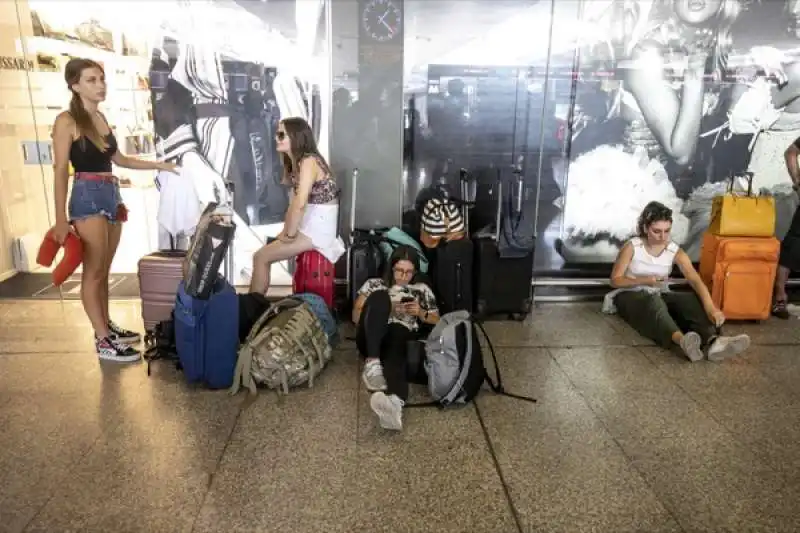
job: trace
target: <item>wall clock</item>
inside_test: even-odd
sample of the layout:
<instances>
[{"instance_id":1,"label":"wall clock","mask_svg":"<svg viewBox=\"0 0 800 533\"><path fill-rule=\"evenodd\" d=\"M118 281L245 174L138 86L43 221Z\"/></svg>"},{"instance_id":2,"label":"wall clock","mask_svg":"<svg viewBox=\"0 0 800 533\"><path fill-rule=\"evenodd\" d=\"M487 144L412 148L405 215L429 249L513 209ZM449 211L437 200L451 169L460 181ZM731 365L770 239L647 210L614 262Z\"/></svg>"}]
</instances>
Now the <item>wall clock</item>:
<instances>
[{"instance_id":1,"label":"wall clock","mask_svg":"<svg viewBox=\"0 0 800 533\"><path fill-rule=\"evenodd\" d=\"M400 34L402 19L400 7L392 0L369 0L363 7L361 21L365 33L372 39L379 42L388 42Z\"/></svg>"}]
</instances>

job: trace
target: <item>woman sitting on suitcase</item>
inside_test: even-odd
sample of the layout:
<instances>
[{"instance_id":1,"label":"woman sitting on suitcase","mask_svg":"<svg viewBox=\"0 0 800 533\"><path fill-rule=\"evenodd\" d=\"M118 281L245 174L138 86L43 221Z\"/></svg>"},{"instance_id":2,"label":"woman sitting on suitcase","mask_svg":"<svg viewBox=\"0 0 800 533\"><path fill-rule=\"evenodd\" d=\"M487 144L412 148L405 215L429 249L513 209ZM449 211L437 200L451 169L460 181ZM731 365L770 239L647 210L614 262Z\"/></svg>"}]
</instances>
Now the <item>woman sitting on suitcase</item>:
<instances>
[{"instance_id":1,"label":"woman sitting on suitcase","mask_svg":"<svg viewBox=\"0 0 800 533\"><path fill-rule=\"evenodd\" d=\"M407 342L418 338L422 324L436 324L439 319L435 296L428 285L418 280L419 264L419 255L412 247L403 245L396 248L392 254L384 277L367 280L358 292L353 311L353 322L358 325L356 339L358 350L366 360L362 378L368 390L373 392L370 401L371 407L378 417L381 427L393 430L402 430L402 408L408 396Z\"/></svg>"},{"instance_id":2,"label":"woman sitting on suitcase","mask_svg":"<svg viewBox=\"0 0 800 533\"><path fill-rule=\"evenodd\" d=\"M733 337L718 336L717 329L725 320L725 316L714 304L710 294L685 252L669 238L672 225L672 210L658 202L650 202L640 215L637 225L638 236L626 243L619 253L612 272L611 285L616 289L606 296L603 311L611 313L615 311L639 333L666 348L677 345L691 362L696 362L706 357L711 361L719 361L741 353L749 347L750 339L746 334ZM673 262L677 265L693 290L685 292L670 292L667 282L673 267Z\"/></svg>"},{"instance_id":3,"label":"woman sitting on suitcase","mask_svg":"<svg viewBox=\"0 0 800 533\"><path fill-rule=\"evenodd\" d=\"M281 154L284 170L283 184L291 186L290 203L285 216L283 229L275 240L265 245L255 253L250 291L255 293L266 294L270 284L271 267L273 263L293 258L302 253L315 249L332 263L336 262L345 251L344 243L338 236L339 189L328 165L318 150L312 129L303 118L291 117L281 121L276 132L276 149Z\"/></svg>"}]
</instances>

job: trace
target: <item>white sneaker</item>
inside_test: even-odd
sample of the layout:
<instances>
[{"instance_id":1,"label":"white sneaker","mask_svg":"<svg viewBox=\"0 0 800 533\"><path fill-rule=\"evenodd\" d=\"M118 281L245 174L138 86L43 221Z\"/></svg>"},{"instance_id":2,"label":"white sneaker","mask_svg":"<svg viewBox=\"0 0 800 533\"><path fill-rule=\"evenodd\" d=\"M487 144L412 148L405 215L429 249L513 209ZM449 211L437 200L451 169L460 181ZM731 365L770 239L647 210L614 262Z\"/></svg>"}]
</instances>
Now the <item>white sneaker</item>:
<instances>
[{"instance_id":1,"label":"white sneaker","mask_svg":"<svg viewBox=\"0 0 800 533\"><path fill-rule=\"evenodd\" d=\"M748 349L751 343L749 336L745 334L734 336L733 337L721 336L716 338L708 350L708 361L719 362L725 359L739 355Z\"/></svg>"},{"instance_id":2,"label":"white sneaker","mask_svg":"<svg viewBox=\"0 0 800 533\"><path fill-rule=\"evenodd\" d=\"M383 392L378 391L371 395L370 402L370 407L377 416L381 427L388 430L398 431L402 431L402 411L404 403L397 395L387 395Z\"/></svg>"},{"instance_id":3,"label":"white sneaker","mask_svg":"<svg viewBox=\"0 0 800 533\"><path fill-rule=\"evenodd\" d=\"M137 362L141 357L140 352L132 347L107 337L100 339L96 338L95 341L96 350L99 358L103 360L118 362Z\"/></svg>"},{"instance_id":4,"label":"white sneaker","mask_svg":"<svg viewBox=\"0 0 800 533\"><path fill-rule=\"evenodd\" d=\"M387 386L383 373L383 369L380 360L373 360L366 363L362 375L362 379L368 391L373 392L386 390Z\"/></svg>"},{"instance_id":5,"label":"white sneaker","mask_svg":"<svg viewBox=\"0 0 800 533\"><path fill-rule=\"evenodd\" d=\"M684 335L680 342L680 347L689 360L693 362L699 361L703 359L702 344L702 340L698 333L691 331Z\"/></svg>"}]
</instances>

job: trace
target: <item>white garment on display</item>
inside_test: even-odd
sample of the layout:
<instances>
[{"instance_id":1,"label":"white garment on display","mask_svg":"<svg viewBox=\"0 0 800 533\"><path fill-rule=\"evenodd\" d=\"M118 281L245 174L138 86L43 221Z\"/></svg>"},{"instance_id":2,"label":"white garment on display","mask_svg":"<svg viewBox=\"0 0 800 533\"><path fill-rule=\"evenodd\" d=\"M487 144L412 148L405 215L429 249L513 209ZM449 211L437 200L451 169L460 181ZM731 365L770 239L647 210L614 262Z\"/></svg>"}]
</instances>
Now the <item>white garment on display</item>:
<instances>
[{"instance_id":1,"label":"white garment on display","mask_svg":"<svg viewBox=\"0 0 800 533\"><path fill-rule=\"evenodd\" d=\"M213 169L201 155L194 151L188 151L181 158L180 166L185 175L190 176L195 188L197 197L201 203L205 205L211 202L229 203L230 201L225 187L225 183L221 176Z\"/></svg>"},{"instance_id":2,"label":"white garment on display","mask_svg":"<svg viewBox=\"0 0 800 533\"><path fill-rule=\"evenodd\" d=\"M156 178L156 182L160 192L159 205L157 220L162 227L174 237L184 234L189 235L193 234L196 225L202 213L201 206L192 176L190 171L183 168L177 174L165 171L159 172Z\"/></svg>"}]
</instances>

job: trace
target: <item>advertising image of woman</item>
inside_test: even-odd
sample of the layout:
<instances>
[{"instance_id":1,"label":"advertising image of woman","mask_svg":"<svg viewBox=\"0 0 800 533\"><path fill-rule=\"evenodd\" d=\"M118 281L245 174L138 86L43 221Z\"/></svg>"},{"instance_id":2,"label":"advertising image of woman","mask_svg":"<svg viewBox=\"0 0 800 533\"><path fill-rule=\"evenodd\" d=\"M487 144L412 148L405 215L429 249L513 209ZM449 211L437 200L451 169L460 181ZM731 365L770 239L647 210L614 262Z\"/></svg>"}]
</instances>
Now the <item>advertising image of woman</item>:
<instances>
[{"instance_id":1,"label":"advertising image of woman","mask_svg":"<svg viewBox=\"0 0 800 533\"><path fill-rule=\"evenodd\" d=\"M121 198L118 180L112 173L112 163L128 169L174 171L176 167L172 163L146 161L126 156L119 151L117 141L108 122L97 106L105 100L107 89L103 67L97 62L87 59L71 59L65 67L65 80L72 96L68 110L58 115L53 130L55 185L55 238L62 243L71 231L75 231L83 243L83 264L81 286L81 298L84 309L94 329L96 350L100 359L123 362L137 361L140 356L138 351L129 345L140 340L139 334L125 329L114 323L109 316L109 272L121 237L122 225L128 215ZM70 163L74 169L74 178L71 192L67 202Z\"/></svg>"},{"instance_id":2,"label":"advertising image of woman","mask_svg":"<svg viewBox=\"0 0 800 533\"><path fill-rule=\"evenodd\" d=\"M277 150L282 158L284 170L284 184L291 187L290 203L286 213L282 230L276 239L259 249L253 257L253 270L249 292L266 294L270 284L271 267L273 263L293 258L301 253L315 249L334 264L345 251L344 243L337 235L340 191L328 164L319 152L311 127L303 118L289 117L280 122L276 132Z\"/></svg>"},{"instance_id":3,"label":"advertising image of woman","mask_svg":"<svg viewBox=\"0 0 800 533\"><path fill-rule=\"evenodd\" d=\"M683 203L673 182L686 174L685 170L693 163L704 115L713 111L717 96L708 91L705 73L710 66L712 72L721 73L731 45L730 28L741 12L740 0L643 0L623 3L622 8L611 12L611 24L623 25L623 35L614 48L620 53L616 66L621 71L611 115L621 116L626 124L620 144L607 143L577 157L570 165L565 193L564 224L567 233L560 250L568 262L613 262L621 245L632 233L631 221L651 198L657 198L674 211L673 234L676 242L683 243L688 232L689 220L681 214Z\"/></svg>"}]
</instances>

